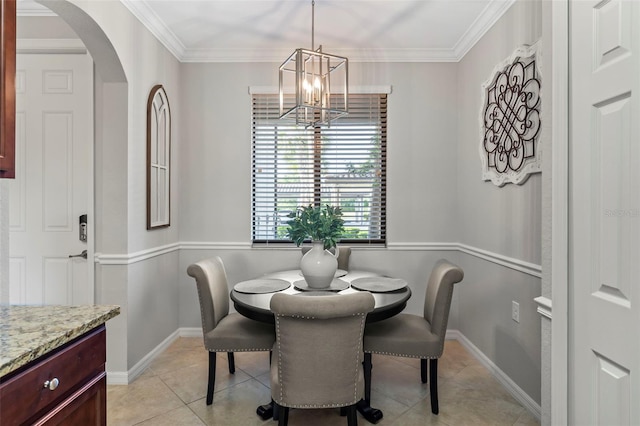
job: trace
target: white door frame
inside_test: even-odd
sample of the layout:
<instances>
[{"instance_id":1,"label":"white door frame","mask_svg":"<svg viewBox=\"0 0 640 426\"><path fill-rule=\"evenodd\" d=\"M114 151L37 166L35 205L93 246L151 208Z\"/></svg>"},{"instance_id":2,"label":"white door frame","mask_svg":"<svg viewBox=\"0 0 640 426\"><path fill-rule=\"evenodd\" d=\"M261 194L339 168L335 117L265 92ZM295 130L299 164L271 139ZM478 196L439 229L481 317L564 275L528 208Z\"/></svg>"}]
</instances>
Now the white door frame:
<instances>
[{"instance_id":1,"label":"white door frame","mask_svg":"<svg viewBox=\"0 0 640 426\"><path fill-rule=\"evenodd\" d=\"M568 282L569 186L569 32L569 0L555 0L551 2L552 11L551 34L552 53L551 57L552 75L552 140L551 144L552 156L552 232L551 243L552 251L551 270L553 315L551 326L551 425L568 424L568 381L569 293Z\"/></svg>"},{"instance_id":2,"label":"white door frame","mask_svg":"<svg viewBox=\"0 0 640 426\"><path fill-rule=\"evenodd\" d=\"M95 190L94 186L95 180L95 100L92 94L93 103L92 107L90 140L86 141L87 145L87 177L88 181L87 206L88 225L87 228L87 248L88 290L88 295L92 302L96 304L95 278L96 266L95 255L95 230L96 226L95 217ZM27 39L23 40L17 40L17 54L83 54L90 55L82 40L78 39L58 39L54 40L44 39ZM95 92L95 65L92 69L93 76L91 90ZM25 158L24 164L29 160Z\"/></svg>"}]
</instances>

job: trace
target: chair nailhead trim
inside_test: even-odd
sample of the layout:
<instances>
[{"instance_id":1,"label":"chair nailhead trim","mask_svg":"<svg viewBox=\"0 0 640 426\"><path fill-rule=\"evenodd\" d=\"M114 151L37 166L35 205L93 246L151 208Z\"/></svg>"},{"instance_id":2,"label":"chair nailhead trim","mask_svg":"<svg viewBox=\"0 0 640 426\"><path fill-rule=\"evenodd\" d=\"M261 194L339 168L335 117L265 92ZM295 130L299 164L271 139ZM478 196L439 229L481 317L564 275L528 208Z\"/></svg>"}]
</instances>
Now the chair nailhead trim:
<instances>
[{"instance_id":1,"label":"chair nailhead trim","mask_svg":"<svg viewBox=\"0 0 640 426\"><path fill-rule=\"evenodd\" d=\"M213 349L205 348L210 352L244 352L265 351L269 351L273 348L270 347L266 348L257 348L229 349Z\"/></svg>"},{"instance_id":2,"label":"chair nailhead trim","mask_svg":"<svg viewBox=\"0 0 640 426\"><path fill-rule=\"evenodd\" d=\"M367 353L385 355L401 357L413 358L426 359L438 359L442 356L430 356L410 355L402 353L385 352L381 351L374 351L366 350L365 353Z\"/></svg>"},{"instance_id":3,"label":"chair nailhead trim","mask_svg":"<svg viewBox=\"0 0 640 426\"><path fill-rule=\"evenodd\" d=\"M295 404L289 404L284 402L283 387L281 383L280 387L280 402L276 401L280 405L291 408L336 408L349 406L357 403L362 398L358 398L357 393L357 383L358 369L361 364L357 359L356 361L355 376L356 379L354 389L354 398L353 402L342 404L321 404L317 405L301 404L303 405ZM283 315L275 314L276 337L279 335L280 317L284 317L286 316L299 319L315 319L315 317L311 317L296 315ZM361 349L362 345L365 319L366 319L366 314L360 313L356 313L351 316L361 316L360 338L359 339ZM278 347L278 374L281 381L282 379L282 372L281 368L282 364L280 343L280 339L276 339Z\"/></svg>"}]
</instances>

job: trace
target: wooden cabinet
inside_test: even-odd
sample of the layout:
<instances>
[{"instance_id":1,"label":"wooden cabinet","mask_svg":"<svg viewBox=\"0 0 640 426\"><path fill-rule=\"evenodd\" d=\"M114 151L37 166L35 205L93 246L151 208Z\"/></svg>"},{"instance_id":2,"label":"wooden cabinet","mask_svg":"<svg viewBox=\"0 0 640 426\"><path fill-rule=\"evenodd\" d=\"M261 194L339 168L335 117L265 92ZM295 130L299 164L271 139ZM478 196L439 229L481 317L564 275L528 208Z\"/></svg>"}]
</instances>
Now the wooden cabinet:
<instances>
[{"instance_id":1,"label":"wooden cabinet","mask_svg":"<svg viewBox=\"0 0 640 426\"><path fill-rule=\"evenodd\" d=\"M15 178L15 115L16 111L15 100L16 49L16 0L1 0L0 5L0 178Z\"/></svg>"},{"instance_id":2,"label":"wooden cabinet","mask_svg":"<svg viewBox=\"0 0 640 426\"><path fill-rule=\"evenodd\" d=\"M106 334L104 324L65 345L36 360L17 371L0 379L0 424L4 426L33 424L40 425L106 425L106 375L105 371L106 351Z\"/></svg>"}]
</instances>

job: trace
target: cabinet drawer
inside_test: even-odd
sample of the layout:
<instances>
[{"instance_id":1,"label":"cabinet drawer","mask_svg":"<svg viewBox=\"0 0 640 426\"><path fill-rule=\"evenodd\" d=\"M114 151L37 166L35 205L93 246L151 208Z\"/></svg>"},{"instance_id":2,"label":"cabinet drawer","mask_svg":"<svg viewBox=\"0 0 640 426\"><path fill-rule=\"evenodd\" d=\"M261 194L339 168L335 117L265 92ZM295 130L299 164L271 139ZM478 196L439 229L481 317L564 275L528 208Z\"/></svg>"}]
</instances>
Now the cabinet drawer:
<instances>
[{"instance_id":1,"label":"cabinet drawer","mask_svg":"<svg viewBox=\"0 0 640 426\"><path fill-rule=\"evenodd\" d=\"M102 326L77 340L62 347L51 354L45 356L33 365L0 384L0 417L2 426L19 425L39 417L95 376L103 372L106 359L106 349L105 328ZM54 391L45 386L45 382L58 379L58 384Z\"/></svg>"}]
</instances>

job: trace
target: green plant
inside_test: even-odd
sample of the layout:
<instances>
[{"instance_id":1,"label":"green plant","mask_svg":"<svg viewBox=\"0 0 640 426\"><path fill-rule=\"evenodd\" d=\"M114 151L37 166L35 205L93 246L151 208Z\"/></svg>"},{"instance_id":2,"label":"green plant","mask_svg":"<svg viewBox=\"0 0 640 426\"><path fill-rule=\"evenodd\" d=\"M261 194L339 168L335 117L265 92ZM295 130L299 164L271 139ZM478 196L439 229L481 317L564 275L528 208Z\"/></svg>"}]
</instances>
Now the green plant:
<instances>
[{"instance_id":1,"label":"green plant","mask_svg":"<svg viewBox=\"0 0 640 426\"><path fill-rule=\"evenodd\" d=\"M334 207L329 205L321 206L308 205L299 207L287 216L292 219L288 221L287 235L298 247L307 239L314 241L322 241L326 250L335 247L344 230L343 225L342 212L340 207Z\"/></svg>"}]
</instances>

